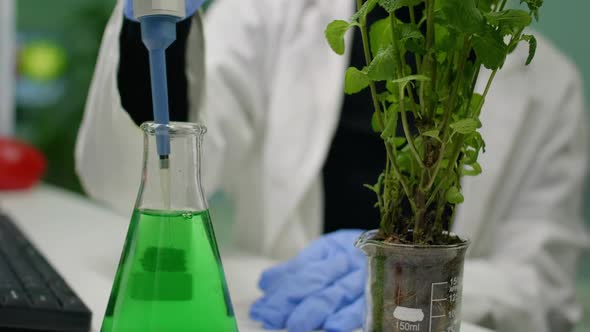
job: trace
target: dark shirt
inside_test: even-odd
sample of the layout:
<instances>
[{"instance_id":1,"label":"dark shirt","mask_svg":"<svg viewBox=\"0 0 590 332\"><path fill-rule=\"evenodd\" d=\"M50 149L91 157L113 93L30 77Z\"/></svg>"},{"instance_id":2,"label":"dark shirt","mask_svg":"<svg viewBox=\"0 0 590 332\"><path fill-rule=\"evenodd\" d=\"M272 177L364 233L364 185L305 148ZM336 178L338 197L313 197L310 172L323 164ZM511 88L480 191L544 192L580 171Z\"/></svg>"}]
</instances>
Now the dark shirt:
<instances>
[{"instance_id":1,"label":"dark shirt","mask_svg":"<svg viewBox=\"0 0 590 332\"><path fill-rule=\"evenodd\" d=\"M374 229L378 228L380 217L378 209L374 206L377 201L376 194L363 186L365 184L375 184L385 165L386 159L384 144L378 133L372 131L371 120L374 109L370 90L367 88L360 93L352 95L345 95L342 107L339 123L328 154L323 170L324 196L324 229L326 233L346 228ZM350 66L362 69L366 64L364 51L360 29L355 29L350 56ZM378 6L367 19L369 25L376 20L386 17L387 13Z\"/></svg>"},{"instance_id":2,"label":"dark shirt","mask_svg":"<svg viewBox=\"0 0 590 332\"><path fill-rule=\"evenodd\" d=\"M122 105L137 125L147 121L153 121L153 112L148 53L142 42L140 24L125 18L120 38L120 60L117 79ZM185 73L187 44L191 23L190 18L177 23L177 40L166 50L167 62L167 74L169 98L169 109L171 121L188 121L189 107L187 78Z\"/></svg>"}]
</instances>

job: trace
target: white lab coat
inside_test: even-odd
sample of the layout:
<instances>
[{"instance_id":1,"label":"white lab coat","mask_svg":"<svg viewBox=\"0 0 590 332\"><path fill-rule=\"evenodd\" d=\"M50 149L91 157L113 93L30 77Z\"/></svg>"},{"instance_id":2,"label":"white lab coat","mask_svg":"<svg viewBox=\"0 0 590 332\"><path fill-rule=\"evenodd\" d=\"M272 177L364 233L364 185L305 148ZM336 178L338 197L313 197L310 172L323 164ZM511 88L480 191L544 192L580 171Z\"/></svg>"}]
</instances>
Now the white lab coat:
<instances>
[{"instance_id":1,"label":"white lab coat","mask_svg":"<svg viewBox=\"0 0 590 332\"><path fill-rule=\"evenodd\" d=\"M335 55L326 44L323 33L325 27L332 19L349 17L353 11L353 1L348 0L336 5L334 0L218 0L208 14L205 25L207 44L207 90L203 112L198 114L197 57L188 55L188 73L191 98L190 120L197 121L203 117L210 131L205 139L204 180L207 191L226 190L236 201L235 245L253 252L280 258L288 258L321 234L322 222L321 169L338 122L343 96L343 80L348 58ZM575 67L541 37L536 62L528 68L524 66L527 50L522 48L509 58L503 71L498 75L483 111L483 134L487 142L487 151L480 159L485 173L476 178L466 178L464 183L465 202L459 210L453 230L473 240L465 270L463 319L495 327L498 332L562 332L582 315L574 299L574 277L577 258L588 242L579 211L588 151L582 85ZM77 168L84 187L91 196L126 215L130 213L140 180L142 140L140 131L121 106L116 77L119 55L118 38L123 17L121 0L106 29L76 151ZM192 33L188 45L196 43L199 35ZM480 83L485 83L489 73L483 73Z\"/></svg>"}]
</instances>

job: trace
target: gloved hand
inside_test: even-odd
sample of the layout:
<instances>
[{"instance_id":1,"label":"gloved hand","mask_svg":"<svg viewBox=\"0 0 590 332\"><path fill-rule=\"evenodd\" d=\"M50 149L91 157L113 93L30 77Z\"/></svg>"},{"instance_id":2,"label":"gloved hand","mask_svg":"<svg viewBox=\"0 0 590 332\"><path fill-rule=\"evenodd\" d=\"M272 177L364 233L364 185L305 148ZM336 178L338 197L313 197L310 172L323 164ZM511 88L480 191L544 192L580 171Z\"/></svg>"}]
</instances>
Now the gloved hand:
<instances>
[{"instance_id":1,"label":"gloved hand","mask_svg":"<svg viewBox=\"0 0 590 332\"><path fill-rule=\"evenodd\" d=\"M187 17L190 17L194 15L198 9L202 6L205 1L206 0L185 0L186 4L186 13ZM137 21L136 20L134 16L133 0L125 0L124 13L125 17L131 20Z\"/></svg>"},{"instance_id":2,"label":"gloved hand","mask_svg":"<svg viewBox=\"0 0 590 332\"><path fill-rule=\"evenodd\" d=\"M264 272L259 282L260 289L264 292L264 296L252 305L250 315L252 319L262 322L266 329L282 329L287 328L289 332L306 332L321 329L332 332L347 332L361 327L363 321L365 304L364 291L366 277L365 256L360 250L354 247L354 243L363 231L357 230L343 230L326 235L315 241L292 260L274 267Z\"/></svg>"}]
</instances>

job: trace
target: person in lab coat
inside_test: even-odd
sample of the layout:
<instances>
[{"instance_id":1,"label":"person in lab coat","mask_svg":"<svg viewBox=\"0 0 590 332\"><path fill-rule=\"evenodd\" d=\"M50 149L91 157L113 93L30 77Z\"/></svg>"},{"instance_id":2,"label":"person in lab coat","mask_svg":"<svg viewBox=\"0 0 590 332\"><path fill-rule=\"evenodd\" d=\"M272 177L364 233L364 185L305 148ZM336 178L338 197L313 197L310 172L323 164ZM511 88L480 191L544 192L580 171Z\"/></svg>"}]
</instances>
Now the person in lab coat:
<instances>
[{"instance_id":1,"label":"person in lab coat","mask_svg":"<svg viewBox=\"0 0 590 332\"><path fill-rule=\"evenodd\" d=\"M355 191L334 196L339 190L375 181L369 175L383 167L383 162L372 161L374 140L366 135L370 117L369 101L343 95L344 70L359 59L353 46L345 57L333 54L322 34L327 24L337 18L349 17L354 11L355 1L343 1L336 5L333 0L298 1L278 0L218 0L209 10L204 27L206 34L206 90L202 92L203 45L198 14L180 23L178 42L169 52L172 119L205 122L209 130L204 142L204 182L207 193L223 190L233 197L236 205L235 245L251 252L280 259L292 257L328 231L344 228L375 228L373 213L364 206L373 202ZM532 66L524 66L527 50L519 47L497 76L482 113L482 132L488 148L481 158L484 174L463 180L465 201L459 208L453 231L472 240L465 268L462 318L502 332L568 332L582 314L574 298L574 282L578 257L589 242L581 217L582 192L588 155L587 123L581 79L575 67L540 35L537 56ZM127 82L143 85L148 76L130 77L134 67L145 61L131 56L138 47L137 27L123 16L124 3L120 0L106 29L76 149L77 172L88 195L129 216L140 180L142 136L137 124L150 118L150 112L134 104L150 103L145 88ZM490 74L483 72L477 90ZM350 174L361 174L354 182Z\"/></svg>"}]
</instances>

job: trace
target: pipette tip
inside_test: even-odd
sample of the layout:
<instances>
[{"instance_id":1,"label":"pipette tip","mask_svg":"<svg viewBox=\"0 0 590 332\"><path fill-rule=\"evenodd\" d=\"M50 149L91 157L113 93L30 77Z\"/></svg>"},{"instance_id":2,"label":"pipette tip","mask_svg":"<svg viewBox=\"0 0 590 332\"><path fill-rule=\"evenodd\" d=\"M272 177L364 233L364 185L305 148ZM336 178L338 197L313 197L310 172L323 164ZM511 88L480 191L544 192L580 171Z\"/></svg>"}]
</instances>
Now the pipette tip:
<instances>
[{"instance_id":1,"label":"pipette tip","mask_svg":"<svg viewBox=\"0 0 590 332\"><path fill-rule=\"evenodd\" d=\"M167 155L161 155L159 160L160 168L161 169L169 169L170 164L169 161L169 156Z\"/></svg>"}]
</instances>

